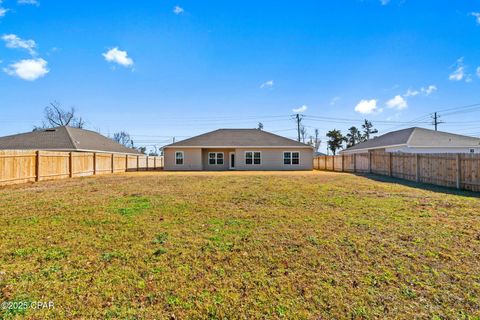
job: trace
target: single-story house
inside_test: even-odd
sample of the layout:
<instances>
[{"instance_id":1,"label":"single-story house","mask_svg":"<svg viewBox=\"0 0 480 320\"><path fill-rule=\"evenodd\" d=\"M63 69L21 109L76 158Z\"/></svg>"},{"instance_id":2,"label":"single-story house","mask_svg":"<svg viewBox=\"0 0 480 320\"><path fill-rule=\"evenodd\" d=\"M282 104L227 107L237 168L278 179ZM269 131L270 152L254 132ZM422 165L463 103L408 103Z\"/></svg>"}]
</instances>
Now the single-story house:
<instances>
[{"instance_id":1,"label":"single-story house","mask_svg":"<svg viewBox=\"0 0 480 320\"><path fill-rule=\"evenodd\" d=\"M313 148L309 145L258 129L220 129L168 145L163 148L165 161L164 170L313 170Z\"/></svg>"},{"instance_id":2,"label":"single-story house","mask_svg":"<svg viewBox=\"0 0 480 320\"><path fill-rule=\"evenodd\" d=\"M395 152L414 153L480 153L480 138L473 137L415 127L391 132L361 143L343 150L341 153L345 154L362 153L373 151Z\"/></svg>"},{"instance_id":3,"label":"single-story house","mask_svg":"<svg viewBox=\"0 0 480 320\"><path fill-rule=\"evenodd\" d=\"M46 129L8 136L0 137L0 150L37 150L54 151L77 152L98 152L113 153L132 154L137 155L141 153L134 149L126 147L98 133L93 131L65 126Z\"/></svg>"}]
</instances>

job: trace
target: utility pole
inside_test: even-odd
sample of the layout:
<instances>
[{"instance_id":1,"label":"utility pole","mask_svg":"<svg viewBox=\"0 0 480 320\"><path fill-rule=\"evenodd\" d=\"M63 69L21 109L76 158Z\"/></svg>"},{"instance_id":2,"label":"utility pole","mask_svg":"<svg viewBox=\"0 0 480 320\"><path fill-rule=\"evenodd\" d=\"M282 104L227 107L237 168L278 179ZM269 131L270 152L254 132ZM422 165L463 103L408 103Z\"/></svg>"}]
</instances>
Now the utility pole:
<instances>
[{"instance_id":1,"label":"utility pole","mask_svg":"<svg viewBox=\"0 0 480 320\"><path fill-rule=\"evenodd\" d=\"M433 124L435 128L435 131L438 131L438 124L444 123L441 121L439 121L440 116L436 113L438 112L434 112L433 116L432 117L433 121L432 125Z\"/></svg>"},{"instance_id":2,"label":"utility pole","mask_svg":"<svg viewBox=\"0 0 480 320\"><path fill-rule=\"evenodd\" d=\"M300 134L300 125L302 118L302 116L301 115L297 113L296 116L297 125L298 141L300 142L301 139Z\"/></svg>"},{"instance_id":3,"label":"utility pole","mask_svg":"<svg viewBox=\"0 0 480 320\"><path fill-rule=\"evenodd\" d=\"M173 137L173 143L175 143L175 137Z\"/></svg>"}]
</instances>

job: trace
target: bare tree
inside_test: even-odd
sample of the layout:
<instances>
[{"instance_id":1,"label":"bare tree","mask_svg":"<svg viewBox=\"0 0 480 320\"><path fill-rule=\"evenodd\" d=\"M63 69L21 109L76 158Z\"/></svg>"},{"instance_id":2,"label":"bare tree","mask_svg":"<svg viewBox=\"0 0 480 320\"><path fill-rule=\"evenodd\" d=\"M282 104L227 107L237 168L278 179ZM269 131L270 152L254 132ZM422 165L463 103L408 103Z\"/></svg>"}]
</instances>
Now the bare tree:
<instances>
[{"instance_id":1,"label":"bare tree","mask_svg":"<svg viewBox=\"0 0 480 320\"><path fill-rule=\"evenodd\" d=\"M41 126L35 126L33 131L62 126L69 126L79 128L83 128L85 125L85 121L80 117L76 116L76 111L72 106L69 110L65 110L62 106L58 101L52 101L44 110L44 119Z\"/></svg>"},{"instance_id":2,"label":"bare tree","mask_svg":"<svg viewBox=\"0 0 480 320\"><path fill-rule=\"evenodd\" d=\"M307 130L305 126L301 126L300 130L300 134L302 142L305 143L306 141L307 135L307 133L308 135Z\"/></svg>"},{"instance_id":3,"label":"bare tree","mask_svg":"<svg viewBox=\"0 0 480 320\"><path fill-rule=\"evenodd\" d=\"M310 136L310 140L309 143L313 148L314 146L315 152L318 152L319 149L321 144L321 140L319 134L319 130L317 129L315 129L315 136Z\"/></svg>"},{"instance_id":4,"label":"bare tree","mask_svg":"<svg viewBox=\"0 0 480 320\"><path fill-rule=\"evenodd\" d=\"M130 135L126 132L125 131L121 131L114 134L112 139L118 143L124 146L129 148L133 147L133 142Z\"/></svg>"}]
</instances>

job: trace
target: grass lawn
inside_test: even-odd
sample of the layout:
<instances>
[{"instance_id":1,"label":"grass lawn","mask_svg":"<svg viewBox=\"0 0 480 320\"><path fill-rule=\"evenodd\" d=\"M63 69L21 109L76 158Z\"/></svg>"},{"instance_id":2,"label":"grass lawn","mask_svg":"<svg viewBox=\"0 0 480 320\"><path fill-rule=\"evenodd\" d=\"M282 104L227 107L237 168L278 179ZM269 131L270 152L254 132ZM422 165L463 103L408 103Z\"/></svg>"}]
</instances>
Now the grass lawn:
<instances>
[{"instance_id":1,"label":"grass lawn","mask_svg":"<svg viewBox=\"0 0 480 320\"><path fill-rule=\"evenodd\" d=\"M54 309L0 308L0 318L68 318L169 319L173 318L250 319L284 318L289 319L362 319L377 318L414 319L480 319L480 200L471 194L450 194L444 190L432 191L345 174L317 172L280 173L133 173L13 186L0 188L0 302L53 301Z\"/></svg>"}]
</instances>

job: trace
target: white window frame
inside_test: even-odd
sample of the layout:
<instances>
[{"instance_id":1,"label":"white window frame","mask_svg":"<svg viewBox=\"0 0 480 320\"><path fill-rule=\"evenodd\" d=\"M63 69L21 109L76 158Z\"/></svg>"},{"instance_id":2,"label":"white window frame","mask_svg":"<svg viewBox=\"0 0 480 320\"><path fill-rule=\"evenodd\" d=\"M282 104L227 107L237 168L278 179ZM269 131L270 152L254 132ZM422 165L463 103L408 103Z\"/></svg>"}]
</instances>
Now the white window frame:
<instances>
[{"instance_id":1,"label":"white window frame","mask_svg":"<svg viewBox=\"0 0 480 320\"><path fill-rule=\"evenodd\" d=\"M283 157L282 162L283 160L283 165L288 166L295 166L300 165L300 154L302 154L298 151L284 151L283 153ZM296 164L293 163L293 153L298 153L298 163ZM285 154L290 154L290 163L285 163Z\"/></svg>"},{"instance_id":2,"label":"white window frame","mask_svg":"<svg viewBox=\"0 0 480 320\"><path fill-rule=\"evenodd\" d=\"M180 165L184 165L185 161L184 151L175 151L175 165L182 166ZM177 159L181 159L179 158L177 158L177 154L181 154L182 163L180 164L177 163Z\"/></svg>"},{"instance_id":3,"label":"white window frame","mask_svg":"<svg viewBox=\"0 0 480 320\"><path fill-rule=\"evenodd\" d=\"M208 155L208 165L224 165L225 163L225 157L224 152L209 152ZM219 154L222 154L222 162L224 163L219 164L218 161L219 158L218 157ZM211 164L210 161L211 159L215 160L215 163ZM213 154L216 156L214 158L210 158L210 155Z\"/></svg>"},{"instance_id":4,"label":"white window frame","mask_svg":"<svg viewBox=\"0 0 480 320\"><path fill-rule=\"evenodd\" d=\"M245 165L248 166L255 165L257 166L262 164L262 152L260 151L245 151L244 153L244 157ZM247 153L252 153L252 164L247 164L247 156L246 158ZM255 163L255 153L259 153L260 155L260 159L259 157L260 163L256 164Z\"/></svg>"}]
</instances>

